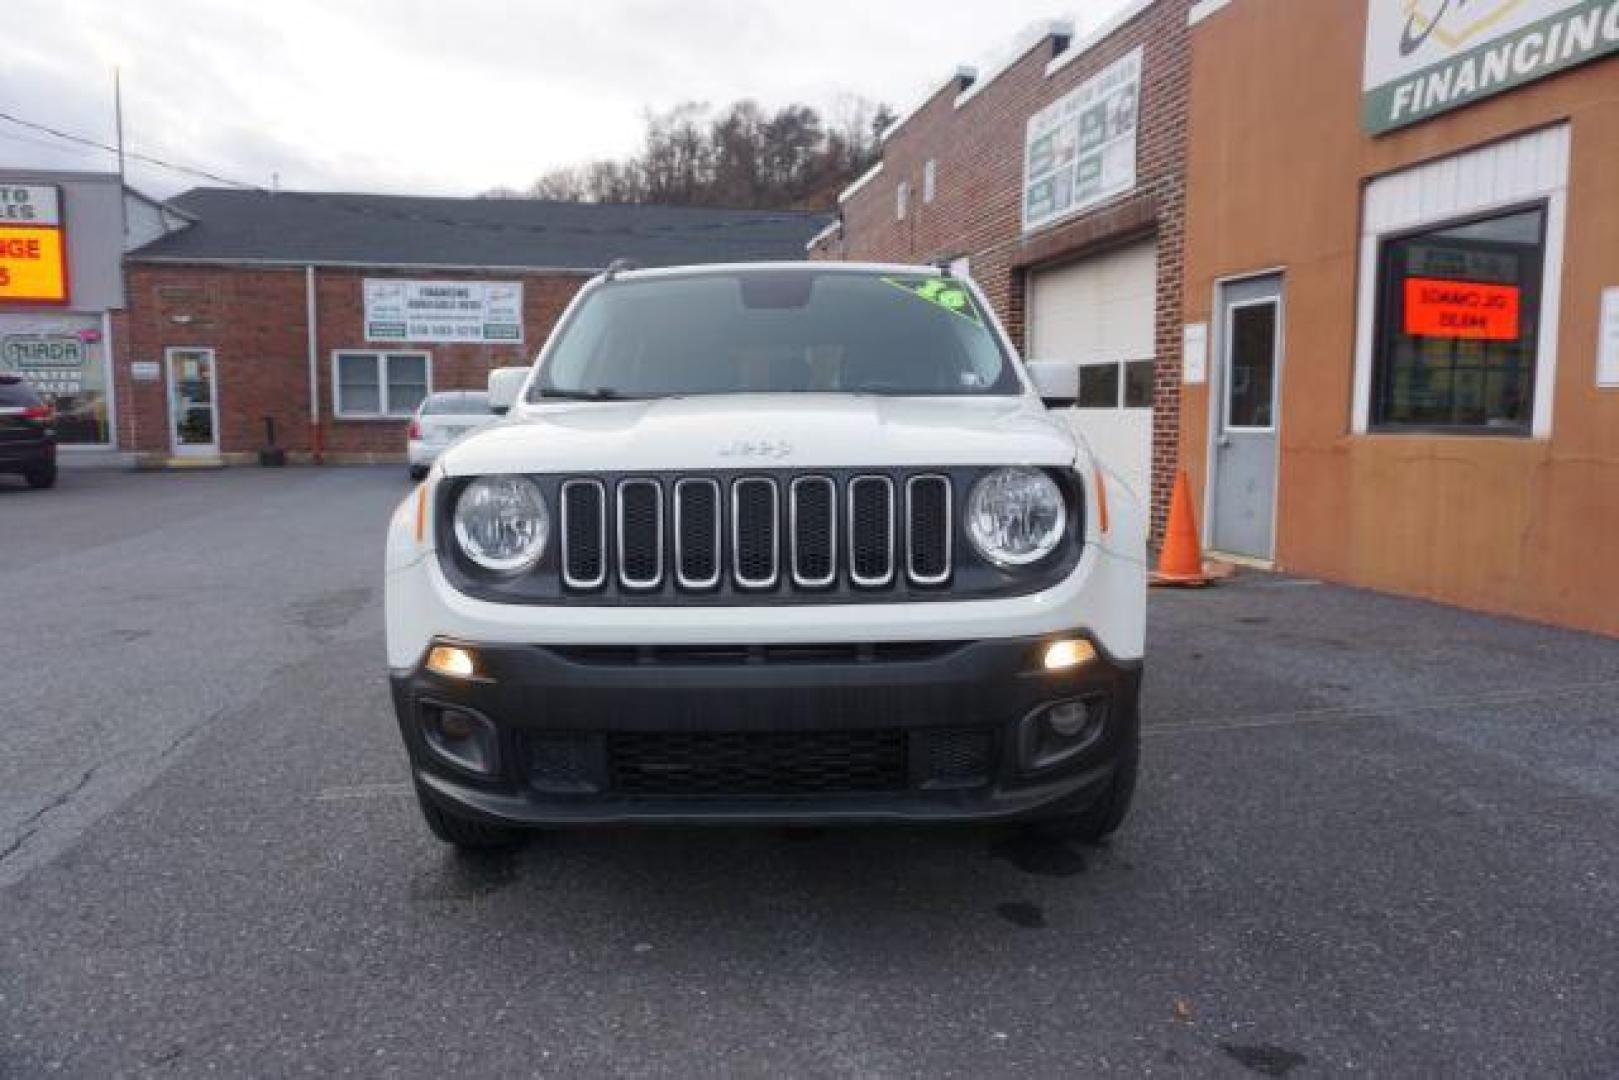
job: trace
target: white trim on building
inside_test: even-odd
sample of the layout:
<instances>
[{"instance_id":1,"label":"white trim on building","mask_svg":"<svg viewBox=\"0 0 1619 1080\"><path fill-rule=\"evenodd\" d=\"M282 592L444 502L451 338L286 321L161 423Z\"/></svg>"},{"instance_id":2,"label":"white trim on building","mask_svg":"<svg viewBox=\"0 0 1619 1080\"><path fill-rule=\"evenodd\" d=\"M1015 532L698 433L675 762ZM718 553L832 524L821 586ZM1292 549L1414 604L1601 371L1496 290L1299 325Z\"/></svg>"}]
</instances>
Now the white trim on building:
<instances>
[{"instance_id":1,"label":"white trim on building","mask_svg":"<svg viewBox=\"0 0 1619 1080\"><path fill-rule=\"evenodd\" d=\"M1134 0L1080 39L1071 42L1068 48L1048 62L1044 73L1048 78L1082 57L1115 33L1126 24L1162 0Z\"/></svg>"},{"instance_id":2,"label":"white trim on building","mask_svg":"<svg viewBox=\"0 0 1619 1080\"><path fill-rule=\"evenodd\" d=\"M1188 26L1195 26L1218 12L1230 4L1231 0L1197 0L1188 11Z\"/></svg>"},{"instance_id":3,"label":"white trim on building","mask_svg":"<svg viewBox=\"0 0 1619 1080\"><path fill-rule=\"evenodd\" d=\"M838 197L839 204L844 203L852 197L877 177L883 171L883 162L879 160L870 168L841 192Z\"/></svg>"}]
</instances>

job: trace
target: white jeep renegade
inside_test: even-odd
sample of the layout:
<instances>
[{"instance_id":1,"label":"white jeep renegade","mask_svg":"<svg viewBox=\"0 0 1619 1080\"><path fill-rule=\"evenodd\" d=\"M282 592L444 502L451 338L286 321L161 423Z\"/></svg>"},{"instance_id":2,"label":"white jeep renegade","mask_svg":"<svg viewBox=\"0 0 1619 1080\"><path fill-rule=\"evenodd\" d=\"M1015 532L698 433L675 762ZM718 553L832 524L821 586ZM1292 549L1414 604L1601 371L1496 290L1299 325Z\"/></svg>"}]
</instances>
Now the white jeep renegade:
<instances>
[{"instance_id":1,"label":"white jeep renegade","mask_svg":"<svg viewBox=\"0 0 1619 1080\"><path fill-rule=\"evenodd\" d=\"M1123 821L1136 782L1145 604L1145 536L1140 502L1041 401L1073 397L1074 368L1022 364L974 284L930 267L789 263L610 272L584 286L532 366L491 375L493 405L511 405L507 419L452 446L392 518L386 553L387 642L393 698L424 816L440 839L469 848L512 843L525 829L639 822L800 824L1001 820L1037 823L1086 840L1106 836Z\"/></svg>"}]
</instances>

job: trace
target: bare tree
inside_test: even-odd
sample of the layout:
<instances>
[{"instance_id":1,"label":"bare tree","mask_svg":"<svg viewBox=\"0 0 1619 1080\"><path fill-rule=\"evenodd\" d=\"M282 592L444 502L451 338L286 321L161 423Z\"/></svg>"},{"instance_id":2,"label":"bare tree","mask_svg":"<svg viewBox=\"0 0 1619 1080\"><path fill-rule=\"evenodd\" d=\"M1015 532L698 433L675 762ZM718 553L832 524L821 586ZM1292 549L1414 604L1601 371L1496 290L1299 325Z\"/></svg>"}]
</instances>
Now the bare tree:
<instances>
[{"instance_id":1,"label":"bare tree","mask_svg":"<svg viewBox=\"0 0 1619 1080\"><path fill-rule=\"evenodd\" d=\"M576 202L585 200L589 193L586 171L573 165L553 169L538 178L528 189L528 197L535 199Z\"/></svg>"},{"instance_id":2,"label":"bare tree","mask_svg":"<svg viewBox=\"0 0 1619 1080\"><path fill-rule=\"evenodd\" d=\"M716 114L705 103L687 102L661 113L648 111L641 152L622 160L603 159L552 169L528 187L526 197L566 201L637 202L753 208L823 208L834 205L837 191L875 162L880 149L878 136L894 119L891 109L854 97L839 98L830 125L815 107L792 103L768 113L752 100L739 100ZM515 197L510 188L496 188L486 197Z\"/></svg>"}]
</instances>

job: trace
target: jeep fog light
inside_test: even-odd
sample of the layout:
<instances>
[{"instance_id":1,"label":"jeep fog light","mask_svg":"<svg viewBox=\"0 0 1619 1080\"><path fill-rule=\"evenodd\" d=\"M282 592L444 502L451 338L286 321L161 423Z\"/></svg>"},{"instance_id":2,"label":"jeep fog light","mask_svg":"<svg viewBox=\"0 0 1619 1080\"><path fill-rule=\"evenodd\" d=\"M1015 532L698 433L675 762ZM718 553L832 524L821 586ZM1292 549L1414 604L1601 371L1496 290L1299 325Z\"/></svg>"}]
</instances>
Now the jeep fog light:
<instances>
[{"instance_id":1,"label":"jeep fog light","mask_svg":"<svg viewBox=\"0 0 1619 1080\"><path fill-rule=\"evenodd\" d=\"M1074 700L1061 703L1050 708L1046 715L1046 722L1056 734L1068 738L1073 738L1083 733L1090 722L1090 710L1085 702Z\"/></svg>"},{"instance_id":2,"label":"jeep fog light","mask_svg":"<svg viewBox=\"0 0 1619 1080\"><path fill-rule=\"evenodd\" d=\"M1065 671L1088 663L1095 659L1096 653L1094 646L1088 641L1081 639L1065 639L1053 643L1047 647L1044 656L1044 666L1047 671Z\"/></svg>"},{"instance_id":3,"label":"jeep fog light","mask_svg":"<svg viewBox=\"0 0 1619 1080\"><path fill-rule=\"evenodd\" d=\"M499 758L497 729L492 722L480 714L469 709L426 702L422 706L423 733L429 749L443 760L462 769L485 776L493 775L497 771Z\"/></svg>"},{"instance_id":4,"label":"jeep fog light","mask_svg":"<svg viewBox=\"0 0 1619 1080\"><path fill-rule=\"evenodd\" d=\"M427 656L426 667L430 672L450 678L461 679L472 678L476 673L476 665L472 652L458 646L440 645L432 648Z\"/></svg>"}]
</instances>

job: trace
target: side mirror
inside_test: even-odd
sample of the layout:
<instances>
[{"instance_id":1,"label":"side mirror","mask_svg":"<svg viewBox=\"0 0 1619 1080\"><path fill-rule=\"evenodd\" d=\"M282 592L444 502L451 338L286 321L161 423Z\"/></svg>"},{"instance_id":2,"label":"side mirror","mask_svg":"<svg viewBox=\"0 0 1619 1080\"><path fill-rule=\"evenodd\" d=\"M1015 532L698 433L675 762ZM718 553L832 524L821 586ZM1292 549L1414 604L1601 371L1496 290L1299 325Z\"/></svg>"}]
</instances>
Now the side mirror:
<instances>
[{"instance_id":1,"label":"side mirror","mask_svg":"<svg viewBox=\"0 0 1619 1080\"><path fill-rule=\"evenodd\" d=\"M1071 362L1032 360L1025 364L1037 392L1048 408L1067 408L1076 404L1079 394L1079 365Z\"/></svg>"},{"instance_id":2,"label":"side mirror","mask_svg":"<svg viewBox=\"0 0 1619 1080\"><path fill-rule=\"evenodd\" d=\"M491 411L497 415L505 415L516 402L519 394L531 370L528 366L520 367L503 367L490 372L488 379L488 392Z\"/></svg>"}]
</instances>

